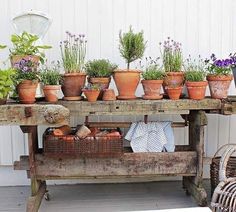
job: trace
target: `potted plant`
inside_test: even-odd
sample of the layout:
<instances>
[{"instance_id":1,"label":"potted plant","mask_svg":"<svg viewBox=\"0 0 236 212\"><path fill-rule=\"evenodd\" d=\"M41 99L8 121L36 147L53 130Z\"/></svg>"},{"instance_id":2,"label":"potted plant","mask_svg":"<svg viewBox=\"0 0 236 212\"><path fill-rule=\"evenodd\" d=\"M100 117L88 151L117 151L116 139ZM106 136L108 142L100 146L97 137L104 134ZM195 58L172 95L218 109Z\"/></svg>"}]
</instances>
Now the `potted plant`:
<instances>
[{"instance_id":1,"label":"potted plant","mask_svg":"<svg viewBox=\"0 0 236 212\"><path fill-rule=\"evenodd\" d=\"M3 70L0 70L0 105L6 104L7 98L9 94L13 89L14 85L13 79L15 72L15 70L11 68Z\"/></svg>"},{"instance_id":2,"label":"potted plant","mask_svg":"<svg viewBox=\"0 0 236 212\"><path fill-rule=\"evenodd\" d=\"M221 59L217 59L215 55L213 53L210 58L205 61L207 65L207 67L208 73L207 78L209 85L211 96L213 98L218 99L222 99L227 98L228 94L228 90L231 82L233 78L231 73L231 69L233 64L233 62L231 58Z\"/></svg>"},{"instance_id":3,"label":"potted plant","mask_svg":"<svg viewBox=\"0 0 236 212\"><path fill-rule=\"evenodd\" d=\"M84 93L89 103L90 102L96 102L98 97L100 93L100 89L98 85L93 85L89 83L83 90Z\"/></svg>"},{"instance_id":4,"label":"potted plant","mask_svg":"<svg viewBox=\"0 0 236 212\"><path fill-rule=\"evenodd\" d=\"M236 85L236 53L232 54L231 52L229 56L232 63L232 70L234 79L235 87Z\"/></svg>"},{"instance_id":5,"label":"potted plant","mask_svg":"<svg viewBox=\"0 0 236 212\"><path fill-rule=\"evenodd\" d=\"M35 98L37 86L38 86L39 75L37 71L37 67L35 67L35 62L33 58L31 57L26 58L28 59L22 58L18 63L17 61L14 65L15 70L16 68L16 73L14 76L14 81L19 98L20 103L27 104L31 104L35 102L36 100Z\"/></svg>"},{"instance_id":6,"label":"potted plant","mask_svg":"<svg viewBox=\"0 0 236 212\"><path fill-rule=\"evenodd\" d=\"M85 60L86 50L87 41L85 39L85 35L81 34L78 37L74 35L67 31L66 34L67 36L65 41L60 43L60 47L63 67L64 67L65 74L63 75L61 83L62 85L62 91L64 95L64 99L67 100L81 100L82 88L84 87L86 78L86 74L83 72Z\"/></svg>"},{"instance_id":7,"label":"potted plant","mask_svg":"<svg viewBox=\"0 0 236 212\"><path fill-rule=\"evenodd\" d=\"M119 50L121 55L125 60L127 64L127 69L123 70L115 70L113 76L116 85L118 90L119 94L117 98L120 99L134 99L136 98L135 93L136 90L140 80L140 71L138 70L130 69L130 63L138 59L142 58L143 55L145 50L146 42L144 42L143 33L142 31L138 33L134 33L131 27L127 33L122 33L120 30L119 39L120 44L119 46Z\"/></svg>"},{"instance_id":8,"label":"potted plant","mask_svg":"<svg viewBox=\"0 0 236 212\"><path fill-rule=\"evenodd\" d=\"M165 92L165 86L168 84L169 87L173 85L174 87L179 86L177 85L182 86L184 81L184 74L182 70L183 58L182 54L181 43L175 41L170 39L170 37L168 37L166 41L165 40L163 44L161 43L160 42L160 46L162 58L164 69L166 73L166 77L164 79L163 88Z\"/></svg>"},{"instance_id":9,"label":"potted plant","mask_svg":"<svg viewBox=\"0 0 236 212\"><path fill-rule=\"evenodd\" d=\"M60 91L61 87L59 84L60 81L62 76L61 75L59 72L59 64L56 65L51 68L50 68L46 66L41 70L40 75L40 79L43 84L43 90L45 97L46 101L53 103L56 103L58 100L58 92Z\"/></svg>"},{"instance_id":10,"label":"potted plant","mask_svg":"<svg viewBox=\"0 0 236 212\"><path fill-rule=\"evenodd\" d=\"M98 85L101 89L98 99L102 100L103 92L104 89L108 89L113 71L117 68L117 65L113 64L108 60L102 59L98 59L100 60L96 60L88 61L85 66L85 69L88 76L88 82L92 84L93 85Z\"/></svg>"},{"instance_id":11,"label":"potted plant","mask_svg":"<svg viewBox=\"0 0 236 212\"><path fill-rule=\"evenodd\" d=\"M165 88L168 95L171 100L177 100L179 99L182 92L183 86L182 86L178 84L174 85L176 84L170 84L172 85L167 85Z\"/></svg>"},{"instance_id":12,"label":"potted plant","mask_svg":"<svg viewBox=\"0 0 236 212\"><path fill-rule=\"evenodd\" d=\"M208 84L206 80L205 79L206 76L205 65L204 61L199 57L197 61L194 59L193 61L190 56L186 61L186 64L184 65L185 71L185 80L186 80L185 84L187 88L189 98L191 99L198 100L204 99L205 97L206 88Z\"/></svg>"},{"instance_id":13,"label":"potted plant","mask_svg":"<svg viewBox=\"0 0 236 212\"><path fill-rule=\"evenodd\" d=\"M51 46L45 45L36 45L36 43L39 39L37 35L33 35L27 32L23 32L21 35L13 34L11 37L11 41L13 45L13 47L14 48L10 49L10 57L12 66L14 67L15 63L19 63L22 59L28 60L30 57L30 61L35 65L33 66L37 67L39 63L39 60L43 65L44 61L45 55L41 50L43 49L47 49L51 48Z\"/></svg>"},{"instance_id":14,"label":"potted plant","mask_svg":"<svg viewBox=\"0 0 236 212\"><path fill-rule=\"evenodd\" d=\"M165 75L163 71L162 67L159 66L158 63L150 58L151 60L148 64L146 68L145 72L142 73L143 80L141 82L144 90L145 96L144 94L143 99L147 99L151 100L158 99L162 99L164 95L160 95L160 92L163 81L163 79ZM147 58L146 59L147 61Z\"/></svg>"}]
</instances>

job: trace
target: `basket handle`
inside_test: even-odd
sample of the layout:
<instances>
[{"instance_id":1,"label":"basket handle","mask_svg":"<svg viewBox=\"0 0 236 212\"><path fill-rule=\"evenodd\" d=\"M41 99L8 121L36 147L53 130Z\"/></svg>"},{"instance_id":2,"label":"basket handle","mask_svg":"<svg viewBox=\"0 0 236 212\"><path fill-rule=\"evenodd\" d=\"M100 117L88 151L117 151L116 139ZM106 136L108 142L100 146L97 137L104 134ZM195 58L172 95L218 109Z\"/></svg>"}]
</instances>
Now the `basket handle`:
<instances>
[{"instance_id":1,"label":"basket handle","mask_svg":"<svg viewBox=\"0 0 236 212\"><path fill-rule=\"evenodd\" d=\"M222 156L220 160L219 178L220 181L225 181L227 180L226 171L228 161L231 155L235 152L236 152L236 145L234 144L233 146L233 144L229 146L228 149L226 149Z\"/></svg>"},{"instance_id":2,"label":"basket handle","mask_svg":"<svg viewBox=\"0 0 236 212\"><path fill-rule=\"evenodd\" d=\"M214 159L216 157L221 150L225 148L225 147L236 146L236 144L230 143L228 144L222 145L216 152L213 157Z\"/></svg>"}]
</instances>

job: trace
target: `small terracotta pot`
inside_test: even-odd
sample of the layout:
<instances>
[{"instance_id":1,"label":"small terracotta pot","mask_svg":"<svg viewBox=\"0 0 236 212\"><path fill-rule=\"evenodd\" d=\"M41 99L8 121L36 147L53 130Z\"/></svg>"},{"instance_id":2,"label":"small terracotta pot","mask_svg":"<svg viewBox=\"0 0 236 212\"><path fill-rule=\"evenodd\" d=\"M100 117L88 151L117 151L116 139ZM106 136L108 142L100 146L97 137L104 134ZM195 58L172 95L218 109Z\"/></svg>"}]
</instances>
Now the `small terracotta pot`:
<instances>
[{"instance_id":1,"label":"small terracotta pot","mask_svg":"<svg viewBox=\"0 0 236 212\"><path fill-rule=\"evenodd\" d=\"M18 63L23 59L28 60L30 59L34 64L34 68L37 68L39 64L40 59L39 56L31 55L13 55L13 57L12 55L10 59L11 61L11 66L14 67L16 63Z\"/></svg>"},{"instance_id":2,"label":"small terracotta pot","mask_svg":"<svg viewBox=\"0 0 236 212\"><path fill-rule=\"evenodd\" d=\"M61 87L61 85L46 85L43 87L43 91L45 96L46 101L53 103L56 103L58 100L58 92L60 91Z\"/></svg>"},{"instance_id":3,"label":"small terracotta pot","mask_svg":"<svg viewBox=\"0 0 236 212\"><path fill-rule=\"evenodd\" d=\"M95 90L91 89L91 90L84 89L83 91L89 103L90 102L96 102L98 97L100 93L100 90Z\"/></svg>"},{"instance_id":4,"label":"small terracotta pot","mask_svg":"<svg viewBox=\"0 0 236 212\"><path fill-rule=\"evenodd\" d=\"M166 87L166 90L168 95L171 100L178 100L180 97L183 87L182 86L180 87Z\"/></svg>"},{"instance_id":5,"label":"small terracotta pot","mask_svg":"<svg viewBox=\"0 0 236 212\"><path fill-rule=\"evenodd\" d=\"M166 75L164 79L163 85L163 89L166 94L166 92L165 87L167 86L174 87L183 86L184 82L184 74L181 70L180 72L166 72Z\"/></svg>"},{"instance_id":6,"label":"small terracotta pot","mask_svg":"<svg viewBox=\"0 0 236 212\"><path fill-rule=\"evenodd\" d=\"M61 82L62 87L62 91L64 95L64 99L67 100L72 100L70 101L76 100L80 100L83 98L81 97L82 91L83 86L84 88L86 78L86 74L84 73L67 73L63 75L63 78Z\"/></svg>"},{"instance_id":7,"label":"small terracotta pot","mask_svg":"<svg viewBox=\"0 0 236 212\"><path fill-rule=\"evenodd\" d=\"M116 100L116 98L115 93L113 89L105 89L103 92L103 96L102 100L105 101L112 101Z\"/></svg>"},{"instance_id":8,"label":"small terracotta pot","mask_svg":"<svg viewBox=\"0 0 236 212\"><path fill-rule=\"evenodd\" d=\"M164 80L142 80L141 83L142 83L145 95L143 95L143 99L153 100L158 99L162 99L163 97L164 96L160 95L160 91L163 81Z\"/></svg>"},{"instance_id":9,"label":"small terracotta pot","mask_svg":"<svg viewBox=\"0 0 236 212\"><path fill-rule=\"evenodd\" d=\"M207 81L193 82L188 81L185 83L187 88L189 98L195 100L200 100L205 98L206 86L207 88L208 83Z\"/></svg>"},{"instance_id":10,"label":"small terracotta pot","mask_svg":"<svg viewBox=\"0 0 236 212\"><path fill-rule=\"evenodd\" d=\"M5 105L7 101L7 98L2 98L4 99L0 99L0 105Z\"/></svg>"},{"instance_id":11,"label":"small terracotta pot","mask_svg":"<svg viewBox=\"0 0 236 212\"><path fill-rule=\"evenodd\" d=\"M222 99L227 98L228 94L228 90L231 82L233 78L233 76L231 75L208 75L207 78L209 85L211 97L215 99Z\"/></svg>"},{"instance_id":12,"label":"small terracotta pot","mask_svg":"<svg viewBox=\"0 0 236 212\"><path fill-rule=\"evenodd\" d=\"M25 80L23 81L17 85L17 90L19 97L20 103L25 104L31 104L35 103L36 99L35 100L36 90L38 85L38 81Z\"/></svg>"},{"instance_id":13,"label":"small terracotta pot","mask_svg":"<svg viewBox=\"0 0 236 212\"><path fill-rule=\"evenodd\" d=\"M140 80L140 71L138 70L116 70L113 75L114 80L118 90L119 94L117 98L120 99L126 100L127 99L136 99L135 93Z\"/></svg>"},{"instance_id":14,"label":"small terracotta pot","mask_svg":"<svg viewBox=\"0 0 236 212\"><path fill-rule=\"evenodd\" d=\"M98 97L99 100L103 100L102 99L104 92L103 93L104 89L108 89L109 88L110 80L111 82L111 77L104 77L98 78L92 77L88 77L88 82L92 84L93 85L98 85L101 90L100 89L100 93Z\"/></svg>"}]
</instances>

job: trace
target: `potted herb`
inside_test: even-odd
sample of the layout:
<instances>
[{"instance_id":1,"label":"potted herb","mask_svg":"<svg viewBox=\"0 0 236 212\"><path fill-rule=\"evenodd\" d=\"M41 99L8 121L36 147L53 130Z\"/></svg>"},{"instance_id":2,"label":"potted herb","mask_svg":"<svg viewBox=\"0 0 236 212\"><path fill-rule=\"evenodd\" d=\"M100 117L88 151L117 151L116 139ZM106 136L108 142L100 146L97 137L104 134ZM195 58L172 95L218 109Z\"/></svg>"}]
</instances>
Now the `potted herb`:
<instances>
[{"instance_id":1,"label":"potted herb","mask_svg":"<svg viewBox=\"0 0 236 212\"><path fill-rule=\"evenodd\" d=\"M165 74L163 71L162 67L159 66L158 63L150 58L151 60L148 64L146 68L145 72L142 73L143 80L141 82L144 90L145 96L144 94L143 99L151 99L149 100L156 99L162 99L163 97L160 93L161 88ZM147 58L146 59L147 61Z\"/></svg>"},{"instance_id":2,"label":"potted herb","mask_svg":"<svg viewBox=\"0 0 236 212\"><path fill-rule=\"evenodd\" d=\"M205 79L206 76L205 65L204 61L199 56L198 60L192 60L190 56L186 61L186 64L184 65L185 71L185 80L186 80L185 84L187 88L189 98L191 99L198 100L204 99L205 97L206 88L208 84L206 80Z\"/></svg>"},{"instance_id":3,"label":"potted herb","mask_svg":"<svg viewBox=\"0 0 236 212\"><path fill-rule=\"evenodd\" d=\"M127 64L127 69L123 70L115 70L113 75L119 94L117 98L120 99L134 99L136 98L135 93L136 90L140 80L140 72L141 71L137 70L130 69L130 63L138 59L142 58L143 54L144 54L146 42L144 42L143 33L142 31L138 33L134 33L131 27L127 33L122 33L120 30L119 39L120 44L119 46L119 50L121 55L125 60Z\"/></svg>"},{"instance_id":4,"label":"potted herb","mask_svg":"<svg viewBox=\"0 0 236 212\"><path fill-rule=\"evenodd\" d=\"M175 41L170 39L170 37L168 37L167 40L165 40L163 44L161 43L160 42L160 46L162 58L164 69L166 73L166 77L165 77L163 85L163 86L165 92L165 87L168 83L168 86L171 86L173 84L175 86L180 85L178 86L182 86L184 81L184 75L182 71L183 58L182 54L181 43Z\"/></svg>"},{"instance_id":5,"label":"potted herb","mask_svg":"<svg viewBox=\"0 0 236 212\"><path fill-rule=\"evenodd\" d=\"M30 57L30 61L33 62L34 66L37 67L39 62L40 61L43 65L44 61L45 55L41 50L43 49L47 49L51 48L51 46L43 45L36 45L36 43L39 39L38 36L25 32L24 31L21 35L13 34L11 37L11 41L13 45L13 47L14 48L10 49L10 57L12 65L13 66L16 64L14 63L19 63L22 59L26 59L27 61Z\"/></svg>"},{"instance_id":6,"label":"potted herb","mask_svg":"<svg viewBox=\"0 0 236 212\"><path fill-rule=\"evenodd\" d=\"M63 67L64 67L65 74L63 75L61 83L62 85L62 91L64 95L64 99L67 100L81 100L82 88L84 87L86 78L86 74L83 72L85 60L86 50L87 41L85 39L85 35L80 34L78 37L74 35L67 31L66 34L67 35L66 40L60 43L60 47Z\"/></svg>"},{"instance_id":7,"label":"potted herb","mask_svg":"<svg viewBox=\"0 0 236 212\"><path fill-rule=\"evenodd\" d=\"M231 82L233 78L231 73L231 69L233 64L233 60L231 58L221 59L217 59L215 55L213 53L210 58L205 61L207 65L207 67L208 73L207 78L209 85L211 96L213 98L218 99L222 99L227 98L228 94L228 90Z\"/></svg>"},{"instance_id":8,"label":"potted herb","mask_svg":"<svg viewBox=\"0 0 236 212\"><path fill-rule=\"evenodd\" d=\"M93 85L89 83L83 90L84 93L88 101L89 102L93 102L97 101L97 99L100 93L100 87L97 85Z\"/></svg>"},{"instance_id":9,"label":"potted herb","mask_svg":"<svg viewBox=\"0 0 236 212\"><path fill-rule=\"evenodd\" d=\"M6 104L7 98L9 94L13 89L14 84L13 79L13 78L15 74L15 70L11 68L4 70L0 70L0 105Z\"/></svg>"},{"instance_id":10,"label":"potted herb","mask_svg":"<svg viewBox=\"0 0 236 212\"><path fill-rule=\"evenodd\" d=\"M104 89L108 89L113 71L117 68L117 65L113 64L108 60L103 59L99 59L99 60L88 61L85 66L85 69L88 76L88 82L92 84L93 85L98 85L101 89L101 91L98 98L99 99L101 100L103 95L103 91Z\"/></svg>"},{"instance_id":11,"label":"potted herb","mask_svg":"<svg viewBox=\"0 0 236 212\"><path fill-rule=\"evenodd\" d=\"M40 79L43 84L43 90L45 97L46 101L53 103L57 102L58 100L58 92L60 91L61 87L59 84L60 81L62 76L61 75L59 72L59 64L55 65L53 65L52 68L50 68L46 66L41 70L40 75Z\"/></svg>"},{"instance_id":12,"label":"potted herb","mask_svg":"<svg viewBox=\"0 0 236 212\"><path fill-rule=\"evenodd\" d=\"M29 56L26 60L26 58L22 58L18 63L17 61L14 65L15 70L16 68L16 73L14 76L14 82L16 86L17 92L19 96L19 99L20 103L27 104L31 104L35 102L36 100L35 98L37 86L38 86L39 75L37 71L37 67L35 67L35 62L33 58Z\"/></svg>"},{"instance_id":13,"label":"potted herb","mask_svg":"<svg viewBox=\"0 0 236 212\"><path fill-rule=\"evenodd\" d=\"M183 86L182 86L178 84L174 84L172 83L171 85L167 85L165 88L168 95L171 100L178 100L180 97L182 92Z\"/></svg>"}]
</instances>

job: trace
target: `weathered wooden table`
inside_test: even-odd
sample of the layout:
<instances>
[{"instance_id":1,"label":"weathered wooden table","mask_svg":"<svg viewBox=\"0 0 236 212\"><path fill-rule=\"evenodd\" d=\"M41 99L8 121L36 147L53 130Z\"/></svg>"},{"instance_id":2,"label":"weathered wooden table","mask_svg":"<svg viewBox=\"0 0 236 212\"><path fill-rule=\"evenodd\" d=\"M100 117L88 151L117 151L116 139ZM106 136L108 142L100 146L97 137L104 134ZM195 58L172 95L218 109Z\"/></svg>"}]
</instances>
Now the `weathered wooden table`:
<instances>
[{"instance_id":1,"label":"weathered wooden table","mask_svg":"<svg viewBox=\"0 0 236 212\"><path fill-rule=\"evenodd\" d=\"M16 104L1 106L0 119L0 124L5 125L9 124L20 125L23 132L28 133L29 151L29 156L21 156L19 161L15 161L14 168L17 170L26 170L31 180L32 195L29 199L27 205L27 211L38 211L42 199L46 191L46 180L55 179L103 178L120 177L127 178L141 176L149 177L161 175L174 176L183 176L183 186L186 191L192 195L200 206L205 206L207 203L207 195L202 185L204 146L204 127L207 123L206 112L222 113L224 105L220 100L206 99L198 101L183 99L174 101L170 100L157 100L151 101L143 100L125 101L99 102L91 103L84 101L68 102L70 101L60 101L58 105L45 105L43 103L32 105L18 105ZM185 123L189 126L189 145L176 146L176 151L172 153L125 153L119 158L81 158L77 157L69 158L51 158L44 155L38 147L37 132L37 125L60 125L64 124L68 121L69 111L71 116L112 115L141 115L164 114L179 114L185 119Z\"/></svg>"}]
</instances>

